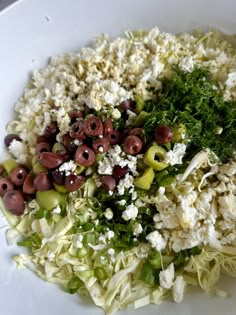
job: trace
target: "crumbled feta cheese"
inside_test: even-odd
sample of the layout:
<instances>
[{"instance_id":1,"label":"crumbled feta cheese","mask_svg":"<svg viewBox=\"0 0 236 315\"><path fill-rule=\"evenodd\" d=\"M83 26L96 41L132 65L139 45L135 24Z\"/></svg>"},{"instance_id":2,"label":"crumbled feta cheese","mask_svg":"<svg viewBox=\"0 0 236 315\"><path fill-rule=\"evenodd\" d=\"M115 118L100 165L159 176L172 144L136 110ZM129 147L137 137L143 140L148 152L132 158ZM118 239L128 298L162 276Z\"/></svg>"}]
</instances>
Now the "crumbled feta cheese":
<instances>
[{"instance_id":1,"label":"crumbled feta cheese","mask_svg":"<svg viewBox=\"0 0 236 315\"><path fill-rule=\"evenodd\" d=\"M141 234L143 230L142 225L139 223L135 223L133 233L134 236L137 236Z\"/></svg>"},{"instance_id":2,"label":"crumbled feta cheese","mask_svg":"<svg viewBox=\"0 0 236 315\"><path fill-rule=\"evenodd\" d=\"M114 166L118 165L122 167L128 166L133 175L137 175L136 169L137 167L137 158L133 156L129 155L123 157L121 153L124 153L119 145L113 145L115 146L111 146L103 160L99 161L98 164L98 173L102 175L112 175L112 173Z\"/></svg>"},{"instance_id":3,"label":"crumbled feta cheese","mask_svg":"<svg viewBox=\"0 0 236 315\"><path fill-rule=\"evenodd\" d=\"M104 157L104 159L98 162L98 173L102 175L112 175L113 168L111 162L108 157Z\"/></svg>"},{"instance_id":4,"label":"crumbled feta cheese","mask_svg":"<svg viewBox=\"0 0 236 315\"><path fill-rule=\"evenodd\" d=\"M61 213L61 209L59 205L53 209L53 213L56 214L60 214Z\"/></svg>"},{"instance_id":5,"label":"crumbled feta cheese","mask_svg":"<svg viewBox=\"0 0 236 315\"><path fill-rule=\"evenodd\" d=\"M169 164L171 165L182 164L182 160L185 154L186 149L186 145L182 143L178 143L174 144L173 150L168 151L165 155L164 162Z\"/></svg>"},{"instance_id":6,"label":"crumbled feta cheese","mask_svg":"<svg viewBox=\"0 0 236 315\"><path fill-rule=\"evenodd\" d=\"M112 117L116 120L120 118L121 116L121 112L116 108L114 109L113 109L112 113Z\"/></svg>"},{"instance_id":7,"label":"crumbled feta cheese","mask_svg":"<svg viewBox=\"0 0 236 315\"><path fill-rule=\"evenodd\" d=\"M112 239L115 235L115 233L111 230L109 230L106 234L106 236L108 240Z\"/></svg>"},{"instance_id":8,"label":"crumbled feta cheese","mask_svg":"<svg viewBox=\"0 0 236 315\"><path fill-rule=\"evenodd\" d=\"M60 164L59 171L61 172L65 172L66 177L67 176L71 174L73 172L74 172L77 166L74 162L75 161L71 160L67 162L64 162L61 166Z\"/></svg>"},{"instance_id":9,"label":"crumbled feta cheese","mask_svg":"<svg viewBox=\"0 0 236 315\"><path fill-rule=\"evenodd\" d=\"M134 182L134 179L132 175L128 174L126 174L124 178L120 180L117 186L117 190L119 195L124 195L125 189L128 189L134 187L133 180Z\"/></svg>"},{"instance_id":10,"label":"crumbled feta cheese","mask_svg":"<svg viewBox=\"0 0 236 315\"><path fill-rule=\"evenodd\" d=\"M126 204L126 200L125 199L121 199L123 200L117 201L117 205L118 204L122 206L124 206Z\"/></svg>"},{"instance_id":11,"label":"crumbled feta cheese","mask_svg":"<svg viewBox=\"0 0 236 315\"><path fill-rule=\"evenodd\" d=\"M128 111L126 112L128 116L127 120L126 121L126 125L129 126L133 124L137 116L137 114L130 110L126 110Z\"/></svg>"},{"instance_id":12,"label":"crumbled feta cheese","mask_svg":"<svg viewBox=\"0 0 236 315\"><path fill-rule=\"evenodd\" d=\"M180 63L179 61L179 66L183 71L187 72L191 72L193 70L194 66L194 61L192 56L187 56L189 57L185 57L181 58Z\"/></svg>"},{"instance_id":13,"label":"crumbled feta cheese","mask_svg":"<svg viewBox=\"0 0 236 315\"><path fill-rule=\"evenodd\" d=\"M165 289L170 289L172 287L175 274L174 265L172 262L167 268L159 273L159 276L160 286Z\"/></svg>"},{"instance_id":14,"label":"crumbled feta cheese","mask_svg":"<svg viewBox=\"0 0 236 315\"><path fill-rule=\"evenodd\" d=\"M99 241L102 243L106 244L106 236L102 234L99 236Z\"/></svg>"},{"instance_id":15,"label":"crumbled feta cheese","mask_svg":"<svg viewBox=\"0 0 236 315\"><path fill-rule=\"evenodd\" d=\"M27 149L26 145L22 142L15 139L10 143L10 144L8 148L9 152L13 155L17 162L20 163L24 164L27 163Z\"/></svg>"},{"instance_id":16,"label":"crumbled feta cheese","mask_svg":"<svg viewBox=\"0 0 236 315\"><path fill-rule=\"evenodd\" d=\"M122 218L126 221L133 219L135 219L137 217L138 213L138 208L133 204L129 204L131 205L128 205L126 209L122 212Z\"/></svg>"},{"instance_id":17,"label":"crumbled feta cheese","mask_svg":"<svg viewBox=\"0 0 236 315\"><path fill-rule=\"evenodd\" d=\"M114 256L115 252L116 251L112 248L110 248L108 249L108 253L110 256Z\"/></svg>"},{"instance_id":18,"label":"crumbled feta cheese","mask_svg":"<svg viewBox=\"0 0 236 315\"><path fill-rule=\"evenodd\" d=\"M146 238L150 243L152 247L159 251L163 250L166 246L167 242L166 241L158 231L154 231L150 233L146 236Z\"/></svg>"},{"instance_id":19,"label":"crumbled feta cheese","mask_svg":"<svg viewBox=\"0 0 236 315\"><path fill-rule=\"evenodd\" d=\"M173 298L176 303L178 303L182 302L184 296L185 282L183 276L179 275L181 276L177 276L173 284L172 292Z\"/></svg>"},{"instance_id":20,"label":"crumbled feta cheese","mask_svg":"<svg viewBox=\"0 0 236 315\"><path fill-rule=\"evenodd\" d=\"M231 193L228 194L224 196L220 196L218 199L218 202L220 206L219 210L225 219L226 220L230 219L231 220L236 220L236 196Z\"/></svg>"},{"instance_id":21,"label":"crumbled feta cheese","mask_svg":"<svg viewBox=\"0 0 236 315\"><path fill-rule=\"evenodd\" d=\"M231 72L233 73L229 73L228 76L228 77L225 83L227 87L231 88L236 86L236 72Z\"/></svg>"},{"instance_id":22,"label":"crumbled feta cheese","mask_svg":"<svg viewBox=\"0 0 236 315\"><path fill-rule=\"evenodd\" d=\"M113 212L111 208L106 208L105 213L104 211L104 215L107 220L111 220L113 217Z\"/></svg>"}]
</instances>

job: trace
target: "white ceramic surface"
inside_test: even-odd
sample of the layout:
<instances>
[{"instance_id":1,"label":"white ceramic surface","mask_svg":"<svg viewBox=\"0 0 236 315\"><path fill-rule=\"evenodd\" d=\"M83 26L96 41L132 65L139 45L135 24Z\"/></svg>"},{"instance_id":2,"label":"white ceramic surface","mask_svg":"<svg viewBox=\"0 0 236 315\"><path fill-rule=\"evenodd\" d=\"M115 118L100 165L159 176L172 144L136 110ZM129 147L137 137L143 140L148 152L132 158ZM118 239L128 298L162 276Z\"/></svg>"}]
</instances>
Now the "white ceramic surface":
<instances>
[{"instance_id":1,"label":"white ceramic surface","mask_svg":"<svg viewBox=\"0 0 236 315\"><path fill-rule=\"evenodd\" d=\"M49 56L75 50L86 44L99 33L109 33L115 36L121 34L126 29L148 28L158 25L162 31L177 32L191 30L196 27L215 27L229 33L236 32L236 4L235 0L122 0L83 0L22 0L0 13L0 144L0 157L3 151L2 140L5 132L4 127L7 121L13 117L13 109L15 101L20 95L32 70L45 65ZM5 229L0 229L0 315L67 315L88 314L100 315L104 313L95 307L88 301L65 293L54 285L45 283L27 270L16 270L10 256L20 251L16 248L7 246L5 239ZM200 314L217 315L235 315L236 303L236 284L231 280L225 279L220 283L232 293L231 297L224 299L206 296L196 291L187 292L184 302L178 305L171 302L167 302L160 306L152 306L134 311L126 311L118 313L125 315L143 314L152 315L156 314L171 315L196 315ZM0 227L6 223L0 214Z\"/></svg>"}]
</instances>

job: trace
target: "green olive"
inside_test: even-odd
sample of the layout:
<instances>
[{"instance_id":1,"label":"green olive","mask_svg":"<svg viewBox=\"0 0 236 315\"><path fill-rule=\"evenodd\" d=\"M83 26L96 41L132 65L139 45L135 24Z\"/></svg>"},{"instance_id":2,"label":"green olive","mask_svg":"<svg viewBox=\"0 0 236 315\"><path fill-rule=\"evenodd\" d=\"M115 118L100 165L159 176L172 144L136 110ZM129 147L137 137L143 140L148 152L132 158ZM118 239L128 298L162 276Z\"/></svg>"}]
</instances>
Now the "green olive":
<instances>
[{"instance_id":1,"label":"green olive","mask_svg":"<svg viewBox=\"0 0 236 315\"><path fill-rule=\"evenodd\" d=\"M63 144L57 142L55 143L54 144L52 148L52 152L55 153L56 153L60 154L61 152L65 152L66 149L65 148Z\"/></svg>"},{"instance_id":2,"label":"green olive","mask_svg":"<svg viewBox=\"0 0 236 315\"><path fill-rule=\"evenodd\" d=\"M141 96L137 95L136 95L135 94L134 99L136 103L135 110L136 114L139 114L142 110L144 108L144 104L145 104L144 100Z\"/></svg>"},{"instance_id":3,"label":"green olive","mask_svg":"<svg viewBox=\"0 0 236 315\"><path fill-rule=\"evenodd\" d=\"M155 176L155 174L152 168L147 168L141 176L135 178L134 181L134 185L139 188L147 190L150 189L150 188Z\"/></svg>"},{"instance_id":4,"label":"green olive","mask_svg":"<svg viewBox=\"0 0 236 315\"><path fill-rule=\"evenodd\" d=\"M38 162L38 158L36 154L35 157L34 155L31 162L32 166Z\"/></svg>"},{"instance_id":5,"label":"green olive","mask_svg":"<svg viewBox=\"0 0 236 315\"><path fill-rule=\"evenodd\" d=\"M163 161L166 151L163 147L156 145L152 145L145 153L143 159L144 163L148 166L156 170L160 171L168 167L168 164L161 161L162 159Z\"/></svg>"},{"instance_id":6,"label":"green olive","mask_svg":"<svg viewBox=\"0 0 236 315\"><path fill-rule=\"evenodd\" d=\"M53 185L56 191L63 194L68 193L68 192L64 185L60 185L55 183L53 183Z\"/></svg>"},{"instance_id":7,"label":"green olive","mask_svg":"<svg viewBox=\"0 0 236 315\"><path fill-rule=\"evenodd\" d=\"M11 171L18 167L18 163L13 159L8 159L2 162L2 167L4 168L8 175L12 172Z\"/></svg>"},{"instance_id":8,"label":"green olive","mask_svg":"<svg viewBox=\"0 0 236 315\"><path fill-rule=\"evenodd\" d=\"M46 168L41 164L38 162L34 162L36 163L32 164L32 170L34 174L35 175L36 175L42 172L47 172Z\"/></svg>"},{"instance_id":9,"label":"green olive","mask_svg":"<svg viewBox=\"0 0 236 315\"><path fill-rule=\"evenodd\" d=\"M147 112L143 111L142 110L136 118L133 125L136 127L142 127L144 125L145 119L149 114Z\"/></svg>"},{"instance_id":10,"label":"green olive","mask_svg":"<svg viewBox=\"0 0 236 315\"><path fill-rule=\"evenodd\" d=\"M41 208L45 209L46 210L50 210L55 208L61 203L65 200L63 196L58 192L56 190L50 189L52 190L44 191L37 191L36 196L36 200Z\"/></svg>"},{"instance_id":11,"label":"green olive","mask_svg":"<svg viewBox=\"0 0 236 315\"><path fill-rule=\"evenodd\" d=\"M85 169L85 166L83 166L77 163L76 167L74 172L78 175L82 173Z\"/></svg>"}]
</instances>

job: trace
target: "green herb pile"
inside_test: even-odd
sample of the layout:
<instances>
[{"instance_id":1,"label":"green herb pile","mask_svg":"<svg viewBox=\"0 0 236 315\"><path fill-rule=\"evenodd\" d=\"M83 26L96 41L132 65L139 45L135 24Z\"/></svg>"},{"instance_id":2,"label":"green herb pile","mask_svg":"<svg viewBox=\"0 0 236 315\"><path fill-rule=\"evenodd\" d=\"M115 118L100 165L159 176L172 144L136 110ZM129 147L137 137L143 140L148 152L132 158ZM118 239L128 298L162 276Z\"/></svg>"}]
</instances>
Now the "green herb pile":
<instances>
[{"instance_id":1,"label":"green herb pile","mask_svg":"<svg viewBox=\"0 0 236 315\"><path fill-rule=\"evenodd\" d=\"M209 148L219 157L222 162L225 162L231 158L236 145L236 101L224 101L223 95L219 92L217 84L209 80L209 71L204 68L195 67L192 72L184 72L177 66L173 68L173 76L170 80L166 79L163 82L163 87L156 102L149 102L146 106L145 110L150 113L146 118L144 128L147 139L154 131L155 127L159 124L164 124L175 127L181 124L185 126L189 142L187 152L194 154L204 148Z\"/></svg>"}]
</instances>

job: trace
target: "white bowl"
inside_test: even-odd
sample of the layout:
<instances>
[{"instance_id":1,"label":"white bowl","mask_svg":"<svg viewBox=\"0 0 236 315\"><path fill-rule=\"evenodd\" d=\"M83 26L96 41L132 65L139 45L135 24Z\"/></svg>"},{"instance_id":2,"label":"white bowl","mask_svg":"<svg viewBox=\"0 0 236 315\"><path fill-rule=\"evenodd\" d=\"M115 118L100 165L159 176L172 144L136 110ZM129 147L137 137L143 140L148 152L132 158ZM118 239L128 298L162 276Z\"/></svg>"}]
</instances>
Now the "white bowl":
<instances>
[{"instance_id":1,"label":"white bowl","mask_svg":"<svg viewBox=\"0 0 236 315\"><path fill-rule=\"evenodd\" d=\"M206 28L212 27L217 28L227 33L233 33L236 29L236 2L232 0L140 0L121 0L117 1L105 0L72 0L68 1L58 0L22 0L0 13L0 115L1 119L0 132L0 155L3 155L3 140L5 133L4 125L13 117L13 107L29 77L32 70L44 66L50 56L76 50L82 46L87 44L97 35L101 33L108 33L115 36L122 34L124 30L131 29L150 28L157 25L161 31L174 32L190 31L197 27ZM0 314L5 315L51 315L104 314L101 310L92 305L90 301L66 294L59 288L51 284L45 283L28 270L17 270L10 256L20 251L15 247L8 247L5 240L5 229L0 229ZM118 314L132 315L137 314L196 315L200 314L217 315L235 315L236 303L236 283L231 279L222 279L221 286L229 290L231 297L225 299L207 296L197 290L187 292L183 303L178 305L171 302L166 302L160 306L152 305L141 309L124 311ZM0 218L1 226L7 223L2 217Z\"/></svg>"}]
</instances>

